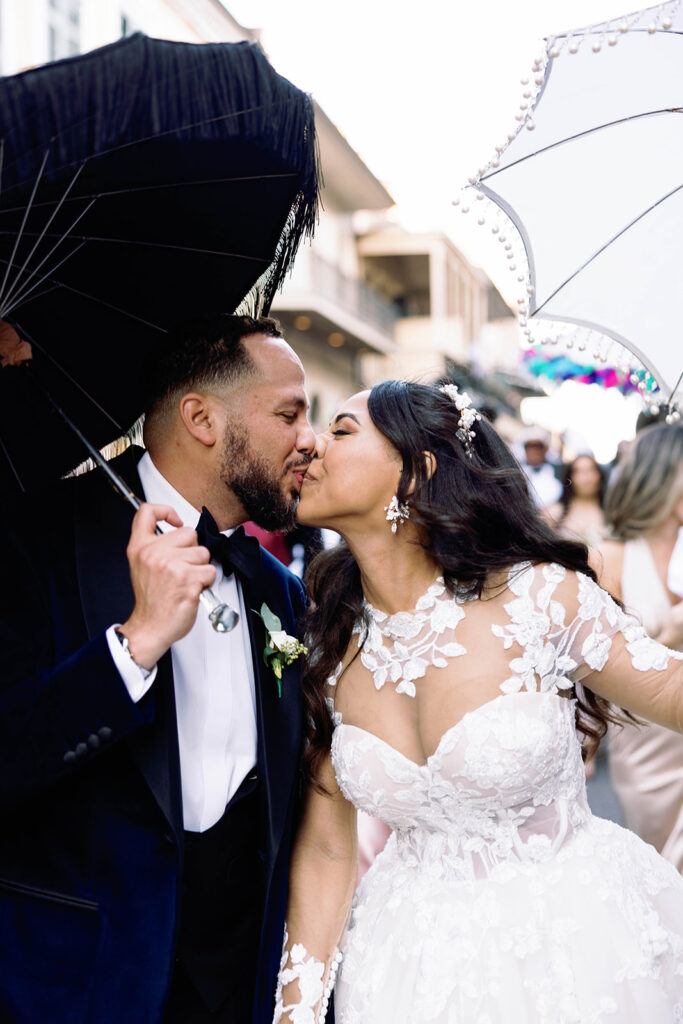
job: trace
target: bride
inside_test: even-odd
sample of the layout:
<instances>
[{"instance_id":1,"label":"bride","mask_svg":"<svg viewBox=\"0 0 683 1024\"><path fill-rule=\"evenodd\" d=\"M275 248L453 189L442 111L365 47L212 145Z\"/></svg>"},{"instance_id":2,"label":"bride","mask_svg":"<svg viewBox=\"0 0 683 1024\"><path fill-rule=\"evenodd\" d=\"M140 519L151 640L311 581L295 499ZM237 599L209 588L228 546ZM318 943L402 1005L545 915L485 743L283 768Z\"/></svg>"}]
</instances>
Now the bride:
<instances>
[{"instance_id":1,"label":"bride","mask_svg":"<svg viewBox=\"0 0 683 1024\"><path fill-rule=\"evenodd\" d=\"M674 868L633 834L591 814L586 799L581 747L591 752L610 721L632 714L683 730L683 656L657 644L597 585L583 546L557 536L538 518L515 460L493 430L457 389L388 381L347 401L319 442L303 487L298 516L303 524L337 529L346 543L320 556L313 574L305 692L311 731L306 757L308 793L292 862L286 932L276 998L275 1020L306 1024L324 1020L333 986L337 1024L633 1024L683 1021L683 882ZM394 833L353 896L356 878L356 807L388 822Z\"/></svg>"}]
</instances>

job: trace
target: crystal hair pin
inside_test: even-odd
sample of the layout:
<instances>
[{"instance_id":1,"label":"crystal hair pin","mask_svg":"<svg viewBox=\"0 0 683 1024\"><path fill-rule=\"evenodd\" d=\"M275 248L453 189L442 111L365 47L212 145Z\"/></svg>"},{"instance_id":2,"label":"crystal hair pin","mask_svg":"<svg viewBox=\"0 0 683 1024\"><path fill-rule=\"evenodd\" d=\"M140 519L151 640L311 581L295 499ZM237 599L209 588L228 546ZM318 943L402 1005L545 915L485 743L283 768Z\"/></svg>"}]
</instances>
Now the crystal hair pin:
<instances>
[{"instance_id":1,"label":"crystal hair pin","mask_svg":"<svg viewBox=\"0 0 683 1024\"><path fill-rule=\"evenodd\" d=\"M461 392L456 384L444 384L438 389L454 402L460 414L456 436L464 445L467 456L471 459L473 455L472 442L476 435L472 427L475 422L481 419L481 415L472 407L472 401L467 392Z\"/></svg>"}]
</instances>

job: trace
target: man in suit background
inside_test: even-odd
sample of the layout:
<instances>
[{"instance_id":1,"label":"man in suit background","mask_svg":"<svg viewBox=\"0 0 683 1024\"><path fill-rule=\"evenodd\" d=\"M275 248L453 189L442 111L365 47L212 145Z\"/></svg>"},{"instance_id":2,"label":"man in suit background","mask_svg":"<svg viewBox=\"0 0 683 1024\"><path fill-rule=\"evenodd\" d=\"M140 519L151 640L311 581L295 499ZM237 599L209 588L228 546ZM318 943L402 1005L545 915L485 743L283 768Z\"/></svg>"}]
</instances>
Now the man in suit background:
<instances>
[{"instance_id":1,"label":"man in suit background","mask_svg":"<svg viewBox=\"0 0 683 1024\"><path fill-rule=\"evenodd\" d=\"M223 316L203 321L168 341L150 369L144 452L131 448L115 462L123 478L147 500L135 516L98 470L63 482L43 495L9 510L0 545L2 568L0 674L0 786L3 826L0 844L0 1021L174 1024L269 1022L283 930L290 842L296 808L301 716L297 663L285 669L280 698L273 671L262 662L267 633L255 612L265 602L291 635L305 603L300 583L253 540L231 530L249 518L271 530L292 523L299 491L314 446L301 364L272 319ZM239 613L239 625L227 635L213 632L198 597L206 585Z\"/></svg>"}]
</instances>

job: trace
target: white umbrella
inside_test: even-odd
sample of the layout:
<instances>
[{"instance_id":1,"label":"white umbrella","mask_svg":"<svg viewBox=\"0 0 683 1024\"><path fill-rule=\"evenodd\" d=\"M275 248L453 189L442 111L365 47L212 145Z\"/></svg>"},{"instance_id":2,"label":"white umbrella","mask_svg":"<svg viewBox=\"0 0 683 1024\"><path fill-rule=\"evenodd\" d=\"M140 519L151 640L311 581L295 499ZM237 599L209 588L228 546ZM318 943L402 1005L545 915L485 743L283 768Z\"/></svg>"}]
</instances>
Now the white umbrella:
<instances>
[{"instance_id":1,"label":"white umbrella","mask_svg":"<svg viewBox=\"0 0 683 1024\"><path fill-rule=\"evenodd\" d=\"M683 106L683 13L679 0L614 20L547 39L545 59L536 63L527 89L528 107L519 113L520 128L472 183L512 219L521 236L529 265L530 287L522 318L568 322L599 333L630 350L653 376L669 402L679 386L683 362ZM534 78L539 91L533 97Z\"/></svg>"}]
</instances>

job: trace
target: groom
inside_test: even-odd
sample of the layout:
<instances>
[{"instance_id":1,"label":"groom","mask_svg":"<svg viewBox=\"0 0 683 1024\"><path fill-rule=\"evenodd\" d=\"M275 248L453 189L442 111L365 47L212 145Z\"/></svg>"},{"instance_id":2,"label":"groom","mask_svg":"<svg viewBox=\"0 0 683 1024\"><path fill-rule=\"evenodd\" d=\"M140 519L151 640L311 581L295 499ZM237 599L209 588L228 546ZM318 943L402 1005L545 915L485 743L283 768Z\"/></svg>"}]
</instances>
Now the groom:
<instances>
[{"instance_id":1,"label":"groom","mask_svg":"<svg viewBox=\"0 0 683 1024\"><path fill-rule=\"evenodd\" d=\"M0 808L0 1019L16 1024L84 1022L91 1024L269 1024L281 948L301 730L298 664L284 668L280 697L274 671L262 661L268 635L256 612L265 603L292 636L305 601L299 582L241 529L228 541L224 535L249 518L269 529L290 525L314 444L301 364L272 319L220 315L169 339L149 376L144 452L129 448L114 465L145 503L135 516L99 470L61 483L45 496L8 513L0 559ZM213 632L198 594L207 585L239 614L239 625L227 635Z\"/></svg>"}]
</instances>

